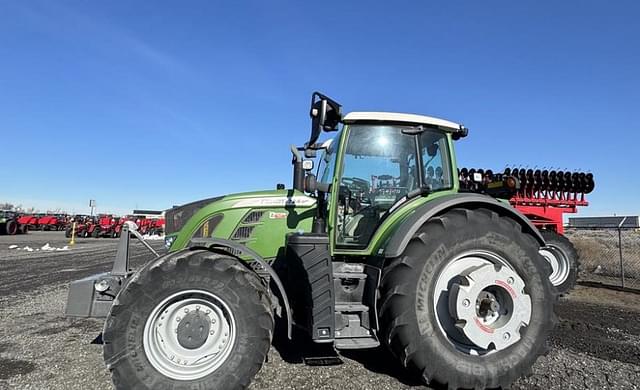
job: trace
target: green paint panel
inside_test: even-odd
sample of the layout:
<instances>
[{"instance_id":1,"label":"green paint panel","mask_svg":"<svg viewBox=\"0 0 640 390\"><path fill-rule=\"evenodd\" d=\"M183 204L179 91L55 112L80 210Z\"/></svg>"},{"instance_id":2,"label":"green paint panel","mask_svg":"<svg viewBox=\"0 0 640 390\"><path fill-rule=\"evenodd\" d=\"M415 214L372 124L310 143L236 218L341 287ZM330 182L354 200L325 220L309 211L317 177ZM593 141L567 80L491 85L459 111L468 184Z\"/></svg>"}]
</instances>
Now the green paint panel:
<instances>
[{"instance_id":1,"label":"green paint panel","mask_svg":"<svg viewBox=\"0 0 640 390\"><path fill-rule=\"evenodd\" d=\"M176 251L186 247L205 222L209 220L212 216L222 214L223 218L212 231L209 231L209 236L218 238L231 239L252 249L264 258L274 258L280 249L284 247L286 234L297 231L306 232L311 230L312 219L315 213L315 199L307 196L300 192L288 190L277 190L228 195L223 198L204 207L195 213L178 233L169 251ZM254 211L263 211L260 221L243 223L247 215ZM233 238L236 228L246 227L251 231L248 238Z\"/></svg>"}]
</instances>

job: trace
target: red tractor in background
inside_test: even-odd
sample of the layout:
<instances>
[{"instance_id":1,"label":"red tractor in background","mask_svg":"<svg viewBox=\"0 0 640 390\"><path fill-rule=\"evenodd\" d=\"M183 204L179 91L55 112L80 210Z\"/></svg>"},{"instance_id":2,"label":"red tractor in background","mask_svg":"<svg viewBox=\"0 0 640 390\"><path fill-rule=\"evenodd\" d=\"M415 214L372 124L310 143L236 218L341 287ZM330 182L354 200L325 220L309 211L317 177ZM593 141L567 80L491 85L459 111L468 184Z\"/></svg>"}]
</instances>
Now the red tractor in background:
<instances>
[{"instance_id":1,"label":"red tractor in background","mask_svg":"<svg viewBox=\"0 0 640 390\"><path fill-rule=\"evenodd\" d=\"M164 234L165 220L163 217L159 217L161 218L151 219L151 223L149 233L151 235L160 235Z\"/></svg>"},{"instance_id":2,"label":"red tractor in background","mask_svg":"<svg viewBox=\"0 0 640 390\"><path fill-rule=\"evenodd\" d=\"M151 228L152 223L151 219L146 218L146 216L131 216L130 220L134 222L138 227L138 232L143 235L148 234Z\"/></svg>"},{"instance_id":3,"label":"red tractor in background","mask_svg":"<svg viewBox=\"0 0 640 390\"><path fill-rule=\"evenodd\" d=\"M160 235L164 233L165 222L165 218L150 218L140 215L129 215L121 217L114 216L110 214L103 214L97 217L92 217L84 215L77 215L67 220L65 232L66 237L70 238L72 234L72 223L76 222L76 237L105 237L116 238L120 237L123 225L128 221L134 222L138 226L138 230L141 234Z\"/></svg>"},{"instance_id":4,"label":"red tractor in background","mask_svg":"<svg viewBox=\"0 0 640 390\"><path fill-rule=\"evenodd\" d=\"M68 220L65 230L65 236L69 239L72 235L73 231L73 223L76 223L75 230L75 237L88 237L92 234L95 224L95 218L87 215L75 215Z\"/></svg>"},{"instance_id":5,"label":"red tractor in background","mask_svg":"<svg viewBox=\"0 0 640 390\"><path fill-rule=\"evenodd\" d=\"M99 216L97 224L91 231L91 236L96 238L99 237L108 237L115 238L119 237L122 226L124 219L110 215L104 215Z\"/></svg>"},{"instance_id":6,"label":"red tractor in background","mask_svg":"<svg viewBox=\"0 0 640 390\"><path fill-rule=\"evenodd\" d=\"M463 190L484 193L506 200L515 208L527 217L540 231L547 245L539 251L552 266L551 282L561 294L568 293L576 284L579 268L579 261L576 249L564 234L563 214L568 213L577 213L579 206L589 206L584 196L594 190L595 182L592 173L549 170L514 168L506 168L502 173L495 173L491 170L461 168L459 172L460 185Z\"/></svg>"}]
</instances>

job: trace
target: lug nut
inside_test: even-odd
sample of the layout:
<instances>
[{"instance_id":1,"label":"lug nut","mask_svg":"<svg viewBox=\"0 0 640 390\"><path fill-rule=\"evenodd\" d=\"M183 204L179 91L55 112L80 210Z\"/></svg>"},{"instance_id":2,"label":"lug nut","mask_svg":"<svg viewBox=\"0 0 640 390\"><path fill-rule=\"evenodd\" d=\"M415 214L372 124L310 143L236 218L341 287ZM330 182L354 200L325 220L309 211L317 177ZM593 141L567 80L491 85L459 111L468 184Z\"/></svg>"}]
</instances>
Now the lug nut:
<instances>
[{"instance_id":1,"label":"lug nut","mask_svg":"<svg viewBox=\"0 0 640 390\"><path fill-rule=\"evenodd\" d=\"M186 313L190 312L189 311L189 308L185 308L184 311Z\"/></svg>"},{"instance_id":2,"label":"lug nut","mask_svg":"<svg viewBox=\"0 0 640 390\"><path fill-rule=\"evenodd\" d=\"M506 332L503 335L503 340L508 341L510 338L510 333Z\"/></svg>"},{"instance_id":3,"label":"lug nut","mask_svg":"<svg viewBox=\"0 0 640 390\"><path fill-rule=\"evenodd\" d=\"M462 302L463 307L469 307L470 303L470 300L468 299L464 299Z\"/></svg>"},{"instance_id":4,"label":"lug nut","mask_svg":"<svg viewBox=\"0 0 640 390\"><path fill-rule=\"evenodd\" d=\"M507 283L511 285L512 283L513 285L514 281L513 277L509 277L507 280Z\"/></svg>"},{"instance_id":5,"label":"lug nut","mask_svg":"<svg viewBox=\"0 0 640 390\"><path fill-rule=\"evenodd\" d=\"M180 322L181 318L178 316L177 318L176 316L176 321L179 322Z\"/></svg>"}]
</instances>

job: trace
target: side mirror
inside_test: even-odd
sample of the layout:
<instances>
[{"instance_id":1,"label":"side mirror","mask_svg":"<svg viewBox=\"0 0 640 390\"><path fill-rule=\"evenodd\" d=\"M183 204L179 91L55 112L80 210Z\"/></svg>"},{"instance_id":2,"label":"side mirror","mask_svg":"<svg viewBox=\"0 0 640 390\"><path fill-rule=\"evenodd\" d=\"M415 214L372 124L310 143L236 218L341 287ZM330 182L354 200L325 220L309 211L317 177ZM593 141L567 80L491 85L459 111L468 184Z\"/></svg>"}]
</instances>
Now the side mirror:
<instances>
[{"instance_id":1,"label":"side mirror","mask_svg":"<svg viewBox=\"0 0 640 390\"><path fill-rule=\"evenodd\" d=\"M304 181L304 188L305 192L312 193L316 192L317 188L317 180L315 175L311 174L307 174Z\"/></svg>"},{"instance_id":2,"label":"side mirror","mask_svg":"<svg viewBox=\"0 0 640 390\"><path fill-rule=\"evenodd\" d=\"M314 193L317 191L325 193L331 192L331 187L332 187L330 183L326 183L318 182L316 176L313 174L306 174L304 181L304 191L310 193Z\"/></svg>"},{"instance_id":3,"label":"side mirror","mask_svg":"<svg viewBox=\"0 0 640 390\"><path fill-rule=\"evenodd\" d=\"M312 96L310 114L312 121L311 135L309 141L304 147L308 148L312 147L317 141L322 131L335 131L342 118L341 109L341 105L330 98L318 92L314 92Z\"/></svg>"}]
</instances>

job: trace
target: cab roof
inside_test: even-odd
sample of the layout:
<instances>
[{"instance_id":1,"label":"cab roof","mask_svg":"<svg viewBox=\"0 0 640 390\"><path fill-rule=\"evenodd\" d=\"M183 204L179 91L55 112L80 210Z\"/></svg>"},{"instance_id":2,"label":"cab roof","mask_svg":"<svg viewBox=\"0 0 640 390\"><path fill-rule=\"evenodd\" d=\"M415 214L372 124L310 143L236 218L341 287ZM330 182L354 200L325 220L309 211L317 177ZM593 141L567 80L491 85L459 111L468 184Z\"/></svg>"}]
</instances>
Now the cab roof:
<instances>
[{"instance_id":1,"label":"cab roof","mask_svg":"<svg viewBox=\"0 0 640 390\"><path fill-rule=\"evenodd\" d=\"M452 131L458 131L464 126L447 120L428 116L404 113L384 112L352 112L347 114L343 118L343 122L346 123L379 121L407 123L414 124L422 124L440 127L441 128Z\"/></svg>"}]
</instances>

